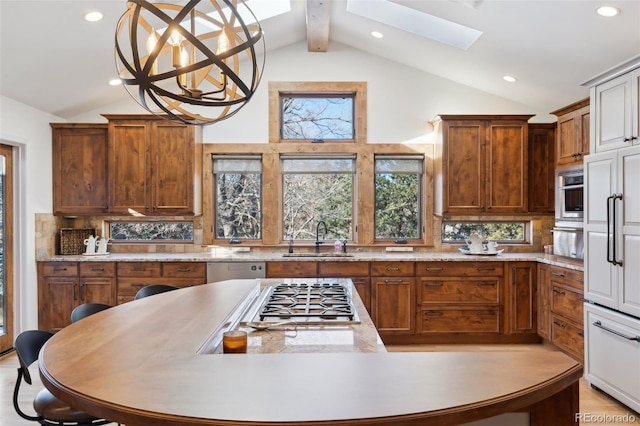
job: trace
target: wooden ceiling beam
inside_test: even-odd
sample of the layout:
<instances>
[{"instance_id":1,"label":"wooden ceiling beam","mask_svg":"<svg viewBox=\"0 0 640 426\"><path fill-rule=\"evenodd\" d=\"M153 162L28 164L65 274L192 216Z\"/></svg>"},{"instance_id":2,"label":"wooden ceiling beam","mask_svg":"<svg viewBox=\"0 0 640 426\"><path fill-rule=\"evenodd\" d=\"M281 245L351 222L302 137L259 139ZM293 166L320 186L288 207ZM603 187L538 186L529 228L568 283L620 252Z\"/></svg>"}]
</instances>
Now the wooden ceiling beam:
<instances>
[{"instance_id":1,"label":"wooden ceiling beam","mask_svg":"<svg viewBox=\"0 0 640 426\"><path fill-rule=\"evenodd\" d=\"M308 52L325 52L328 50L330 18L330 14L331 0L306 0L306 11Z\"/></svg>"}]
</instances>

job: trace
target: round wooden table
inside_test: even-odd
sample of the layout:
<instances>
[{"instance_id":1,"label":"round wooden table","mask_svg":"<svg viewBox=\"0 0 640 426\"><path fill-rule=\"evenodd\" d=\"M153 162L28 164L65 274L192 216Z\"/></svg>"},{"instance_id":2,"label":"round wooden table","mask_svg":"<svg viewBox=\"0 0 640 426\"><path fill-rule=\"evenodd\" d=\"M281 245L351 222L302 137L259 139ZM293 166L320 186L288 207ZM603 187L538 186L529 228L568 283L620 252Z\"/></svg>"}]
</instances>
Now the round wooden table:
<instances>
[{"instance_id":1,"label":"round wooden table","mask_svg":"<svg viewBox=\"0 0 640 426\"><path fill-rule=\"evenodd\" d=\"M201 354L201 349L255 285L254 280L233 280L182 289L123 304L86 318L60 331L45 345L39 360L41 376L46 387L60 399L86 412L131 426L140 425L330 425L417 424L446 425L460 424L509 412L530 412L531 425L574 424L574 413L578 411L578 381L582 374L582 366L561 352L531 351L505 352L337 353Z\"/></svg>"}]
</instances>

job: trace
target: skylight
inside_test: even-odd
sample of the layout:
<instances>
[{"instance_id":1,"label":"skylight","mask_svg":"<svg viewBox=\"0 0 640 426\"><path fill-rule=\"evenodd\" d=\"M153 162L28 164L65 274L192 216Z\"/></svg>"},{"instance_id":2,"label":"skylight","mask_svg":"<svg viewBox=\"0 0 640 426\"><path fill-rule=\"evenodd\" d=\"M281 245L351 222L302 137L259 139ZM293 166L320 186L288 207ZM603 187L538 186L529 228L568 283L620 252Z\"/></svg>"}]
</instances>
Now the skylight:
<instances>
[{"instance_id":1,"label":"skylight","mask_svg":"<svg viewBox=\"0 0 640 426\"><path fill-rule=\"evenodd\" d=\"M385 0L372 1L360 0L347 0L347 11L354 14L394 27L422 37L434 40L464 50L469 49L482 34L482 32L456 23Z\"/></svg>"}]
</instances>

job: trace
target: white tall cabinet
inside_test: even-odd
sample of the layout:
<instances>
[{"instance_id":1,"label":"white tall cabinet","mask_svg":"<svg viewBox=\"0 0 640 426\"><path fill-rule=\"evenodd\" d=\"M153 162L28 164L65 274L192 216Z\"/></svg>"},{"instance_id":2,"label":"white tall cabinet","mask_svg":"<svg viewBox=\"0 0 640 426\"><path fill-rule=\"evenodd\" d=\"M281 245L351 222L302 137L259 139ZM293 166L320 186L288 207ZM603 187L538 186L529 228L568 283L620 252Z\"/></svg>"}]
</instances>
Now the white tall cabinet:
<instances>
[{"instance_id":1,"label":"white tall cabinet","mask_svg":"<svg viewBox=\"0 0 640 426\"><path fill-rule=\"evenodd\" d=\"M640 134L640 55L584 83L590 88L591 122L590 155L585 157L585 214L584 219L585 261L585 373L588 381L635 410L640 412Z\"/></svg>"}]
</instances>

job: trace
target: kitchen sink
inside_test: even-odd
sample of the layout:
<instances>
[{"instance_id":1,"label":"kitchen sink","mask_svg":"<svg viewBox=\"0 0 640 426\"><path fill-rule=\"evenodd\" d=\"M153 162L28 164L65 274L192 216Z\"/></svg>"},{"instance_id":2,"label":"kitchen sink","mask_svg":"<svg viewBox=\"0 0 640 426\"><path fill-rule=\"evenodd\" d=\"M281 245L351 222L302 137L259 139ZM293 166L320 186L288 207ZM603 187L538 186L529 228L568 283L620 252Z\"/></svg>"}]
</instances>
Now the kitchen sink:
<instances>
[{"instance_id":1,"label":"kitchen sink","mask_svg":"<svg viewBox=\"0 0 640 426\"><path fill-rule=\"evenodd\" d=\"M325 253L284 253L282 257L313 257L317 258L338 257L353 257L353 254L349 253L342 253L329 252Z\"/></svg>"}]
</instances>

